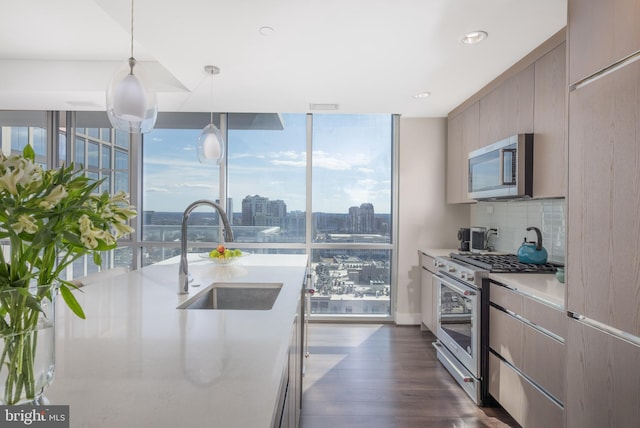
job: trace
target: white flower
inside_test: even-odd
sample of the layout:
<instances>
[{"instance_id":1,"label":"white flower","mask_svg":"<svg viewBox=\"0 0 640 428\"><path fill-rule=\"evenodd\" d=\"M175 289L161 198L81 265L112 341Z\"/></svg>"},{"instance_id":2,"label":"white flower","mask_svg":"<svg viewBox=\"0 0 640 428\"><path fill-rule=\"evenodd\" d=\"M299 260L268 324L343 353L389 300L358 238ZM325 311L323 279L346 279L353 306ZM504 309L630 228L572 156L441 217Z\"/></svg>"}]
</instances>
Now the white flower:
<instances>
[{"instance_id":1,"label":"white flower","mask_svg":"<svg viewBox=\"0 0 640 428\"><path fill-rule=\"evenodd\" d=\"M3 176L0 179L0 187L6 190L13 195L18 195L17 186L24 174L24 171L20 169L10 170L11 169L6 169Z\"/></svg>"},{"instance_id":2,"label":"white flower","mask_svg":"<svg viewBox=\"0 0 640 428\"><path fill-rule=\"evenodd\" d=\"M39 206L44 209L51 209L55 207L60 201L68 195L66 190L63 185L58 185L40 202Z\"/></svg>"},{"instance_id":3,"label":"white flower","mask_svg":"<svg viewBox=\"0 0 640 428\"><path fill-rule=\"evenodd\" d=\"M0 179L3 183L0 186L6 189L12 194L17 195L16 185L19 184L26 188L33 184L38 185L42 180L42 175L43 171L41 167L30 160L17 155L14 155L7 158L3 157L1 164L4 166L4 175Z\"/></svg>"},{"instance_id":4,"label":"white flower","mask_svg":"<svg viewBox=\"0 0 640 428\"><path fill-rule=\"evenodd\" d=\"M123 236L124 235L132 233L134 229L128 225L124 223L114 223L113 226L115 228L116 232L116 237L119 238Z\"/></svg>"},{"instance_id":5,"label":"white flower","mask_svg":"<svg viewBox=\"0 0 640 428\"><path fill-rule=\"evenodd\" d=\"M38 228L36 223L32 217L25 214L21 214L18 219L18 222L12 224L11 226L14 231L18 234L24 231L29 234L33 234L37 232Z\"/></svg>"}]
</instances>

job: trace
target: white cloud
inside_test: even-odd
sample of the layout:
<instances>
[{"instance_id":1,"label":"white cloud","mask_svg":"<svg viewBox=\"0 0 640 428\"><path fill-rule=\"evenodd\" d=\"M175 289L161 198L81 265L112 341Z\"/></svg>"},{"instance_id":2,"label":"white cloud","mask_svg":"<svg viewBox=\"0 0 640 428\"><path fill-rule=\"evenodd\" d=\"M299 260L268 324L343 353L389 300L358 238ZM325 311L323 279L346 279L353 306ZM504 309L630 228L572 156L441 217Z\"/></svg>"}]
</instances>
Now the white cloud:
<instances>
[{"instance_id":1,"label":"white cloud","mask_svg":"<svg viewBox=\"0 0 640 428\"><path fill-rule=\"evenodd\" d=\"M196 183L179 183L175 185L177 186L175 187L182 188L198 188L213 189L217 189L217 186L211 185L212 184Z\"/></svg>"},{"instance_id":2,"label":"white cloud","mask_svg":"<svg viewBox=\"0 0 640 428\"><path fill-rule=\"evenodd\" d=\"M284 166L301 167L305 167L306 165L306 161L302 160L302 161L279 160L273 160L270 164L277 166Z\"/></svg>"},{"instance_id":3,"label":"white cloud","mask_svg":"<svg viewBox=\"0 0 640 428\"><path fill-rule=\"evenodd\" d=\"M375 171L374 169L362 167L360 168L358 168L357 171L363 173L374 173Z\"/></svg>"},{"instance_id":4,"label":"white cloud","mask_svg":"<svg viewBox=\"0 0 640 428\"><path fill-rule=\"evenodd\" d=\"M166 188L150 187L145 187L145 192L152 193L166 193L170 191Z\"/></svg>"}]
</instances>

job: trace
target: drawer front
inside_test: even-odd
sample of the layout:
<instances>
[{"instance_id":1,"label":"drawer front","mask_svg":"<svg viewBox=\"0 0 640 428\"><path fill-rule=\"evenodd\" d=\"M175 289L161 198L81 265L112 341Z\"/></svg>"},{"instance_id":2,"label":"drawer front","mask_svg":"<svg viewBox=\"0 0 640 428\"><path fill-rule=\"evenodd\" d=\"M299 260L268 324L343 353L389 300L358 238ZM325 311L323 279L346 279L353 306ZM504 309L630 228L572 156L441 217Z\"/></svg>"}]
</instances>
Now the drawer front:
<instances>
[{"instance_id":1,"label":"drawer front","mask_svg":"<svg viewBox=\"0 0 640 428\"><path fill-rule=\"evenodd\" d=\"M436 273L436 269L434 263L434 258L428 255L423 252L420 252L421 260L421 266L432 273Z\"/></svg>"},{"instance_id":2,"label":"drawer front","mask_svg":"<svg viewBox=\"0 0 640 428\"><path fill-rule=\"evenodd\" d=\"M563 339L566 337L567 325L567 316L565 312L551 307L533 299L516 292L506 287L491 283L490 292L490 300L495 303L521 316L546 330Z\"/></svg>"},{"instance_id":3,"label":"drawer front","mask_svg":"<svg viewBox=\"0 0 640 428\"><path fill-rule=\"evenodd\" d=\"M512 291L505 287L496 284L492 282L490 285L490 301L517 314L522 314L523 310L523 296Z\"/></svg>"},{"instance_id":4,"label":"drawer front","mask_svg":"<svg viewBox=\"0 0 640 428\"><path fill-rule=\"evenodd\" d=\"M489 359L489 392L502 406L521 426L529 428L536 428L563 427L564 410L503 361L490 352Z\"/></svg>"},{"instance_id":5,"label":"drawer front","mask_svg":"<svg viewBox=\"0 0 640 428\"><path fill-rule=\"evenodd\" d=\"M525 298L524 301L523 316L530 321L539 326L553 333L563 339L566 338L568 323L568 317L565 312L531 299Z\"/></svg>"},{"instance_id":6,"label":"drawer front","mask_svg":"<svg viewBox=\"0 0 640 428\"><path fill-rule=\"evenodd\" d=\"M564 403L565 350L565 346L560 342L537 330L531 326L498 309L490 307L490 331L489 335L490 347L503 358L516 367L537 384L559 401Z\"/></svg>"}]
</instances>

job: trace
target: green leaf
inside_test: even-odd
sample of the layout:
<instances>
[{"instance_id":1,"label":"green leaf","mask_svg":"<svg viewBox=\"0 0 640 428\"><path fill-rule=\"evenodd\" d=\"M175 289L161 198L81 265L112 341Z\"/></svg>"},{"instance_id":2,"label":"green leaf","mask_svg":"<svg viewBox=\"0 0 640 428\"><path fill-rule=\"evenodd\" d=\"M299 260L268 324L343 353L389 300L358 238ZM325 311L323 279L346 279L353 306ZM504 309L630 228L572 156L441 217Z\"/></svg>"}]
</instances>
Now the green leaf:
<instances>
[{"instance_id":1,"label":"green leaf","mask_svg":"<svg viewBox=\"0 0 640 428\"><path fill-rule=\"evenodd\" d=\"M35 161L35 152L30 144L28 144L24 147L23 152L23 156L26 158L32 160L30 161Z\"/></svg>"},{"instance_id":2,"label":"green leaf","mask_svg":"<svg viewBox=\"0 0 640 428\"><path fill-rule=\"evenodd\" d=\"M98 252L94 252L93 254L93 258L94 264L98 266L102 266L102 258L100 253Z\"/></svg>"},{"instance_id":3,"label":"green leaf","mask_svg":"<svg viewBox=\"0 0 640 428\"><path fill-rule=\"evenodd\" d=\"M82 319L86 319L86 317L81 306L73 294L66 285L62 284L60 287L60 291L63 298L65 302L75 315Z\"/></svg>"}]
</instances>

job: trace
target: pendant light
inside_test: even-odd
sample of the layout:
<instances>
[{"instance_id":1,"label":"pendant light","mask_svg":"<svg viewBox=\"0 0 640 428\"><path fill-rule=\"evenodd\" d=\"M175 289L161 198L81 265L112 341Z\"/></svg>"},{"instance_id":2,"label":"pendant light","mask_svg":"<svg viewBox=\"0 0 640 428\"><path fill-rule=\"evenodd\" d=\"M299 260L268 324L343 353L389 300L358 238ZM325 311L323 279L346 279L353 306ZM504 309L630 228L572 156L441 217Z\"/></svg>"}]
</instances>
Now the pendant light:
<instances>
[{"instance_id":1,"label":"pendant light","mask_svg":"<svg viewBox=\"0 0 640 428\"><path fill-rule=\"evenodd\" d=\"M141 78L141 70L134 57L133 52L134 34L133 30L134 14L134 0L131 0L131 55L126 65L113 76L107 88L106 97L107 114L112 125L115 129L135 134L146 133L153 129L157 116L157 103L156 94L148 90ZM134 75L134 66L136 71Z\"/></svg>"},{"instance_id":2,"label":"pendant light","mask_svg":"<svg viewBox=\"0 0 640 428\"><path fill-rule=\"evenodd\" d=\"M213 109L212 107L210 117L210 124L205 127L200 134L197 143L197 150L198 158L201 163L209 163L220 164L224 155L224 141L221 131L213 124ZM220 73L220 69L216 66L208 65L204 67L204 71L211 76L211 88L210 93L211 105L213 105L213 80L214 76Z\"/></svg>"}]
</instances>

